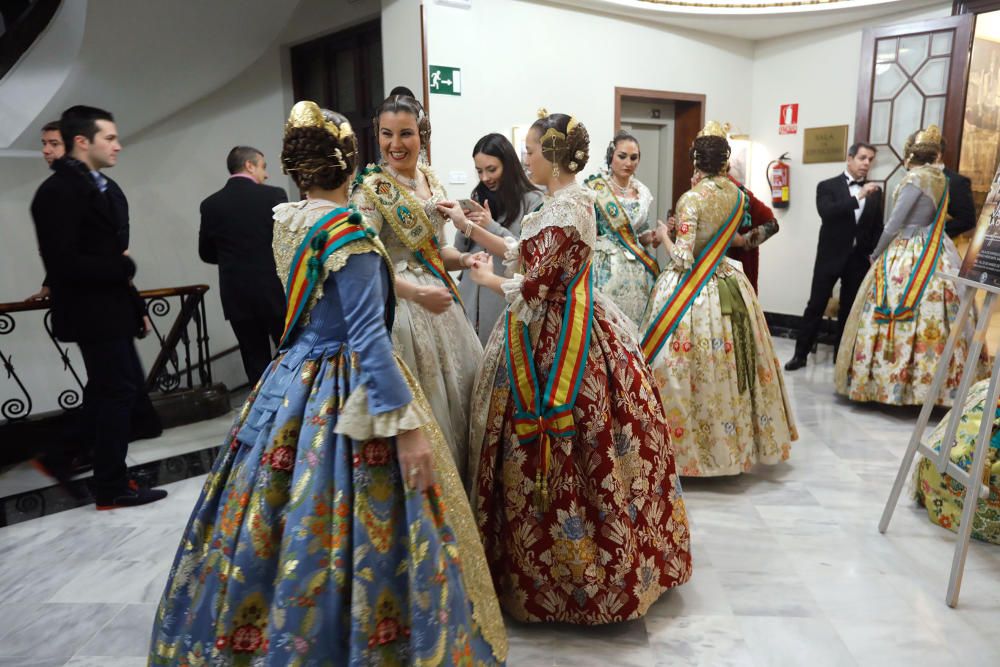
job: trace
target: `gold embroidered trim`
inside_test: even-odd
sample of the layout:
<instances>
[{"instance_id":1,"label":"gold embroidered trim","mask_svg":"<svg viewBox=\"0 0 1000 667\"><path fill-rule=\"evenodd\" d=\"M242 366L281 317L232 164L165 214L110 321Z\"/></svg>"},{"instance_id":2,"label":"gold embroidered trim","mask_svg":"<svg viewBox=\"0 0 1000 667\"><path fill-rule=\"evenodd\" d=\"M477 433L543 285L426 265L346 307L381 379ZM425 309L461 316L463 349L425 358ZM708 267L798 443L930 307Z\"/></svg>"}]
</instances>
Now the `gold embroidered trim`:
<instances>
[{"instance_id":1,"label":"gold embroidered trim","mask_svg":"<svg viewBox=\"0 0 1000 667\"><path fill-rule=\"evenodd\" d=\"M436 421L432 420L422 430L431 442L435 472L441 489L448 524L455 534L461 558L461 570L466 593L472 605L473 619L478 626L486 642L490 644L495 658L501 662L506 660L508 649L506 631L482 544L464 488L443 433ZM395 354L397 362L418 406L428 414L433 414L430 405L416 381L400 356Z\"/></svg>"}]
</instances>

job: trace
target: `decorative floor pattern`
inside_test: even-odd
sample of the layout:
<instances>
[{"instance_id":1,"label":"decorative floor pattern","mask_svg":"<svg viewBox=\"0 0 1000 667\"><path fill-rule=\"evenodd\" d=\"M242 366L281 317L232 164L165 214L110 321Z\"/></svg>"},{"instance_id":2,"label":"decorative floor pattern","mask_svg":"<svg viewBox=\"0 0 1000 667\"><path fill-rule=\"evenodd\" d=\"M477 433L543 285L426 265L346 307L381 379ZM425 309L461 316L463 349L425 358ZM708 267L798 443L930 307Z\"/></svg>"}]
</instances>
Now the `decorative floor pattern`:
<instances>
[{"instance_id":1,"label":"decorative floor pattern","mask_svg":"<svg viewBox=\"0 0 1000 667\"><path fill-rule=\"evenodd\" d=\"M641 621L598 628L509 624L512 667L663 666L920 666L1000 664L1000 585L1000 548L979 542L971 546L959 609L950 609L943 603L954 542L954 535L930 523L909 500L901 504L885 537L875 528L917 411L852 405L833 396L830 350L824 347L807 368L787 375L801 435L789 463L736 478L685 481L685 493L692 521L695 567L692 582L664 596ZM0 667L141 667L144 658L152 616L180 535L203 480L202 476L169 485L169 499L147 507L98 513L87 506L0 529ZM792 353L792 341L774 341L783 361Z\"/></svg>"}]
</instances>

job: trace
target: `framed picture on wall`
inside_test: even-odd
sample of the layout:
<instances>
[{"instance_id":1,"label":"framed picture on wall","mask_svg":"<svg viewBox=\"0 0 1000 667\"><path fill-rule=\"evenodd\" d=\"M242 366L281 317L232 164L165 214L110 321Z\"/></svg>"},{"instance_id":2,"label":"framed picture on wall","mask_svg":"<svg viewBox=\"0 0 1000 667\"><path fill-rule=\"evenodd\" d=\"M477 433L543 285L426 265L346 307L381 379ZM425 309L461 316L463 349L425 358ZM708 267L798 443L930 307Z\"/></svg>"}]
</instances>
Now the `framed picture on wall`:
<instances>
[{"instance_id":1,"label":"framed picture on wall","mask_svg":"<svg viewBox=\"0 0 1000 667\"><path fill-rule=\"evenodd\" d=\"M749 135L736 134L738 135L730 135L729 142L731 150L730 161L730 169L729 174L741 184L747 184L750 176L751 143Z\"/></svg>"},{"instance_id":2,"label":"framed picture on wall","mask_svg":"<svg viewBox=\"0 0 1000 667\"><path fill-rule=\"evenodd\" d=\"M525 163L526 157L526 149L525 145L527 133L530 128L530 125L517 125L512 127L511 134L511 142L513 145L516 153L520 158L522 165Z\"/></svg>"}]
</instances>

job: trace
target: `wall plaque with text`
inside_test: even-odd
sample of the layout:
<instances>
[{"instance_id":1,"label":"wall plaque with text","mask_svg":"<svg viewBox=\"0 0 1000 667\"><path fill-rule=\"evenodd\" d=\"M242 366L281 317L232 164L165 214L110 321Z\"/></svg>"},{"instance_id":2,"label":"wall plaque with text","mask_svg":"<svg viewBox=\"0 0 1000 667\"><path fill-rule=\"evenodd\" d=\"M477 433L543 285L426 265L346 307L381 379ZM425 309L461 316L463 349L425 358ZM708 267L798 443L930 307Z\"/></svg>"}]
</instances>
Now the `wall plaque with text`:
<instances>
[{"instance_id":1,"label":"wall plaque with text","mask_svg":"<svg viewBox=\"0 0 1000 667\"><path fill-rule=\"evenodd\" d=\"M803 163L845 162L848 145L847 137L848 133L848 124L839 126L834 126L804 129L803 148Z\"/></svg>"}]
</instances>

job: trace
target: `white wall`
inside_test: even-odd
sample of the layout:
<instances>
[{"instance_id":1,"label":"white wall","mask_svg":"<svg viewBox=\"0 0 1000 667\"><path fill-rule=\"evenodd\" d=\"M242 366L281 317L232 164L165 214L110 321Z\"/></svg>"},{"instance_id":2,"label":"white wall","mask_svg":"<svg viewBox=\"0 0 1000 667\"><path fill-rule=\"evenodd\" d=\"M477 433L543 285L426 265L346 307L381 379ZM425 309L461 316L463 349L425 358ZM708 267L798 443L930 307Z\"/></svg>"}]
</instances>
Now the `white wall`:
<instances>
[{"instance_id":1,"label":"white wall","mask_svg":"<svg viewBox=\"0 0 1000 667\"><path fill-rule=\"evenodd\" d=\"M803 128L848 124L849 142L853 140L863 30L871 24L851 24L756 43L751 84L748 88L753 120L749 127L735 123L752 138L751 186L758 198L771 201L765 173L767 163L787 151L792 159L790 208L775 213L781 227L780 233L761 247L759 287L761 304L766 311L801 315L808 299L820 223L815 204L815 191L818 183L843 171L842 163L802 164ZM778 119L780 104L799 103L798 135L778 135ZM951 2L943 2L934 9L900 14L879 24L884 25L950 16Z\"/></svg>"},{"instance_id":2,"label":"white wall","mask_svg":"<svg viewBox=\"0 0 1000 667\"><path fill-rule=\"evenodd\" d=\"M216 267L200 262L197 252L200 201L223 186L226 179L225 156L234 144L250 144L265 152L273 185L284 187L291 197L298 196L289 179L281 174L279 159L283 126L293 99L287 53L290 45L379 17L380 0L364 0L355 3L308 0L302 2L281 34L261 57L231 82L145 131L124 138L118 165L107 173L121 185L131 205L131 252L138 265L137 285L142 289L204 283L212 287L206 297L212 349L215 353L236 344L235 339L221 312ZM49 172L40 156L31 158L0 158L0 223L3 229L0 268L0 302L17 301L38 290L44 274L28 209L34 191ZM0 337L0 350L13 358L18 373L35 399L34 412L54 409L57 390L69 386L47 338L42 333L40 316L19 314L15 333ZM231 355L213 366L214 377L233 387L246 381L238 355ZM156 352L156 346L147 340L139 345L148 368ZM12 383L0 380L0 403L18 393ZM114 113L116 100L110 99L103 104ZM123 89L122 95L142 94L138 89ZM74 365L83 373L73 348Z\"/></svg>"},{"instance_id":3,"label":"white wall","mask_svg":"<svg viewBox=\"0 0 1000 667\"><path fill-rule=\"evenodd\" d=\"M745 93L753 71L751 42L686 31L583 11L514 0L476 0L468 10L431 3L426 4L429 64L462 68L462 96L431 95L432 157L434 169L451 194L463 197L476 183L471 151L476 141L487 132L500 132L510 137L513 125L531 125L540 106L552 112L571 113L587 127L591 138L591 154L584 175L599 169L604 151L614 132L614 90L615 86L707 94L706 118L729 119L741 125L751 123L750 102ZM462 170L470 177L467 185L448 184L448 173Z\"/></svg>"}]
</instances>

